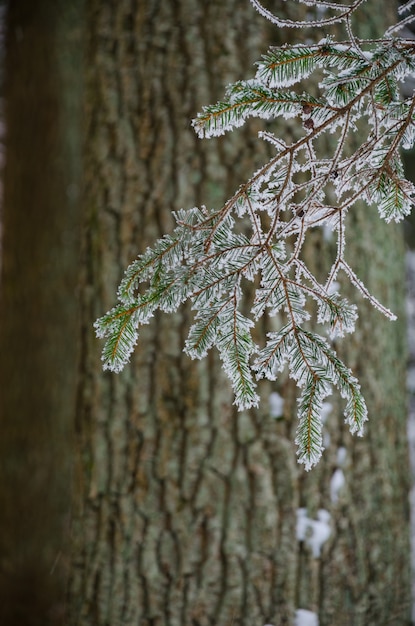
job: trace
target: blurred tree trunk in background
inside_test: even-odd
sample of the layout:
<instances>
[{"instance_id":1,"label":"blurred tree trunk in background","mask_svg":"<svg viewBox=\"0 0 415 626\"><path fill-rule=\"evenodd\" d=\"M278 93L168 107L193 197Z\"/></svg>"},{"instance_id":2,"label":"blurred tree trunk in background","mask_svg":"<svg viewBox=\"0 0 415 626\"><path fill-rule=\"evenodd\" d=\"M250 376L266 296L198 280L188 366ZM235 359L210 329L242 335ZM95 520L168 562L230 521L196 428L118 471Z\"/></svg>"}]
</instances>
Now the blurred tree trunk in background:
<instances>
[{"instance_id":1,"label":"blurred tree trunk in background","mask_svg":"<svg viewBox=\"0 0 415 626\"><path fill-rule=\"evenodd\" d=\"M203 204L219 206L260 161L255 122L225 138L202 142L194 137L189 121L203 105L219 99L227 83L253 74L252 63L268 45L299 35L269 28L248 3L237 0L178 0L174 2L90 0L87 21L86 119L82 301L82 346L77 423L79 460L76 485L78 495L73 530L74 547L69 600L71 625L237 625L292 624L296 608L319 612L320 626L354 626L405 625L410 624L408 466L406 439L404 288L403 247L400 229L381 224L375 212L366 208L352 218L356 229L348 251L363 279L376 296L400 315L400 321L391 325L363 303L358 333L348 342L348 361L362 381L372 420L363 439L351 439L335 401L327 422L326 453L318 468L308 475L296 463L294 440L296 424L292 385L285 384L284 418L277 420L269 416L268 393L278 388L264 383L262 409L238 415L232 405L232 397L215 354L197 364L181 353L191 313L185 307L178 315L157 317L143 330L132 362L120 376L101 372L100 347L91 330L92 322L114 304L116 288L127 263L173 225L169 210ZM370 0L361 21L372 36L381 34L386 13L395 14L392 2L380 12L377 1ZM311 263L324 264L323 240L317 234L309 252ZM292 18L299 9L294 3L275 0L267 5ZM299 508L310 522L303 541L297 541L296 529ZM326 541L318 547L319 530L327 533ZM281 133L292 132L296 124L287 122Z\"/></svg>"},{"instance_id":2,"label":"blurred tree trunk in background","mask_svg":"<svg viewBox=\"0 0 415 626\"><path fill-rule=\"evenodd\" d=\"M5 99L6 155L2 217L3 227L0 326L0 623L6 626L43 626L63 624L70 500L69 443L75 403L77 304L76 288L78 275L80 214L77 187L80 170L80 87L81 1L39 0L17 0L9 2L6 23Z\"/></svg>"}]
</instances>

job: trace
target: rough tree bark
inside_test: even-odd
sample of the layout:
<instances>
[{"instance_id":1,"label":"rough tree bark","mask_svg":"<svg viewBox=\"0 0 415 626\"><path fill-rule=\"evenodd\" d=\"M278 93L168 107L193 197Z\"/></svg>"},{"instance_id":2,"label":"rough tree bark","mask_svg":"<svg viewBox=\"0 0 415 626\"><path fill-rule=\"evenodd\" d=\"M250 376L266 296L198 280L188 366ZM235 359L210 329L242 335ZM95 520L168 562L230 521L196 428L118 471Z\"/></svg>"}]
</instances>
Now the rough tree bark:
<instances>
[{"instance_id":1,"label":"rough tree bark","mask_svg":"<svg viewBox=\"0 0 415 626\"><path fill-rule=\"evenodd\" d=\"M63 624L69 519L70 451L68 444L76 397L76 359L77 299L75 293L78 278L80 215L76 196L80 159L79 127L80 107L80 86L77 72L80 62L80 1L68 3L55 0L21 0L8 3L6 30L5 95L4 121L7 131L5 141L6 158L2 215L3 228L0 325L0 623L9 626L43 626Z\"/></svg>"},{"instance_id":2,"label":"rough tree bark","mask_svg":"<svg viewBox=\"0 0 415 626\"><path fill-rule=\"evenodd\" d=\"M219 140L200 142L193 135L189 121L203 104L219 98L226 83L250 75L252 63L269 42L269 30L248 2L179 0L173 2L90 0L88 17L84 213L84 273L82 281L82 350L77 419L79 462L76 485L77 509L73 526L73 556L69 602L71 625L236 625L291 624L297 607L318 611L321 626L409 624L408 462L405 438L404 323L387 324L367 308L351 345L349 360L364 384L372 420L365 439L352 441L343 428L341 414L335 407L328 421L327 451L318 469L308 476L297 464L293 436L296 426L291 387L287 385L283 420L270 419L267 397L272 385L265 385L262 409L238 415L232 405L232 397L215 355L200 363L191 362L181 351L191 315L185 307L179 315L158 317L143 331L132 362L121 375L102 374L98 344L91 329L94 319L114 304L116 287L128 262L172 225L169 210L206 203L218 206L253 169L256 155L255 125ZM361 275L377 295L401 314L403 310L403 269L401 233L380 224L372 210L357 215L353 248ZM315 519L320 508L330 513L330 537L314 557L308 539L299 543L296 534L298 508L306 506L309 519ZM342 470L346 486L336 494L329 491L335 469ZM280 12L299 10L293 3L274 2ZM316 239L313 262L323 254ZM273 42L287 34L273 31ZM376 11L376 1L365 4Z\"/></svg>"}]
</instances>

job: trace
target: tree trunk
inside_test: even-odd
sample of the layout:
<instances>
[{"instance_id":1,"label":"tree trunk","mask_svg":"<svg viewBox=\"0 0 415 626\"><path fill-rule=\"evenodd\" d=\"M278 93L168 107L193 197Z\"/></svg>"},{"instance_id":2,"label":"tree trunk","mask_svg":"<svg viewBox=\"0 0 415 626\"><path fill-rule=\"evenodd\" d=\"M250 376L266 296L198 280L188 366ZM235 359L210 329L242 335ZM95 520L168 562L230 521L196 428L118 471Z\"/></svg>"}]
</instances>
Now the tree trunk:
<instances>
[{"instance_id":1,"label":"tree trunk","mask_svg":"<svg viewBox=\"0 0 415 626\"><path fill-rule=\"evenodd\" d=\"M62 625L68 560L67 551L69 522L70 450L68 443L75 406L76 386L77 281L78 275L80 216L76 194L80 159L79 129L80 101L79 73L81 34L80 1L68 3L55 0L23 0L9 3L6 28L5 107L4 111L6 156L2 218L3 227L0 326L0 623L9 626Z\"/></svg>"},{"instance_id":2,"label":"tree trunk","mask_svg":"<svg viewBox=\"0 0 415 626\"><path fill-rule=\"evenodd\" d=\"M196 364L181 353L191 314L185 306L178 315L157 317L142 331L133 361L120 376L101 372L99 342L93 337L92 322L114 304L116 287L127 264L172 225L170 210L204 204L219 207L265 156L258 153L254 123L224 138L201 143L193 134L189 122L202 105L219 99L227 83L253 74L252 64L266 49L270 31L248 2L180 0L173 2L89 1L87 61L84 214L84 271L82 291L82 348L77 419L79 462L76 485L77 509L73 526L73 557L69 600L71 625L237 625L292 624L296 608L318 612L321 626L409 624L408 462L405 438L404 323L385 324L376 313L362 308L362 321L350 347L349 362L363 381L372 420L364 440L352 440L345 431L340 413L335 407L327 423L327 451L319 467L308 476L296 463L294 436L296 425L291 386L287 385L283 420L271 417L267 397L276 387L264 383L262 409L236 414L228 384L215 354ZM350 250L368 287L400 314L403 310L403 270L401 233L382 225L374 212L366 210L355 218L355 241ZM321 529L330 535L322 546L311 546L318 514ZM300 10L295 4L274 2L280 13ZM296 532L298 518L309 528L300 542ZM333 477L344 478L344 488L335 490ZM289 34L273 30L272 43ZM314 252L316 259L322 241L316 240Z\"/></svg>"}]
</instances>

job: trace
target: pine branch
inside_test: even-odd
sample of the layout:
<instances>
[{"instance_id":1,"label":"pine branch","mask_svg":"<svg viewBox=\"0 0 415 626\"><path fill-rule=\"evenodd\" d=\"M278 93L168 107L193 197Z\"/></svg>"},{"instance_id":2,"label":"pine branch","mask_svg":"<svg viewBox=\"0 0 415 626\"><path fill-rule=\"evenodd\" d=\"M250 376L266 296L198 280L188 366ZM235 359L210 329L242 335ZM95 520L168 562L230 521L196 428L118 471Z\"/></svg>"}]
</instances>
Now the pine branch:
<instances>
[{"instance_id":1,"label":"pine branch","mask_svg":"<svg viewBox=\"0 0 415 626\"><path fill-rule=\"evenodd\" d=\"M259 60L254 78L232 84L220 102L205 107L192 123L199 137L214 137L241 126L250 116L270 121L279 117L297 119L304 132L291 143L266 129L258 136L269 143L275 154L252 175L219 210L209 210L203 207L175 212L176 229L158 240L129 266L118 290L119 304L95 323L96 334L106 340L102 356L105 367L119 372L128 360L137 341L139 326L148 323L156 310L174 312L183 302L189 302L195 315L184 347L190 358L203 358L212 347L217 349L231 383L239 410L258 406L255 378L274 380L285 367L300 389L297 432L298 460L309 470L322 454L322 407L325 398L336 388L345 402L344 416L352 433L362 434L368 412L358 382L324 335L334 338L353 332L357 318L357 308L338 293L336 278L342 270L353 286L385 316L395 320L394 314L371 294L345 259L348 212L359 209L358 201L377 205L380 217L387 222L403 220L414 204L415 186L405 178L400 151L414 147L415 138L415 97L402 100L400 86L407 76L415 72L415 46L410 40L388 37L367 41L358 40L352 32L350 18L364 0L356 0L350 4L320 0L297 0L311 8L325 9L325 17L309 22L293 22L275 17L256 0L250 0L256 9L278 26L326 26L343 21L349 38L341 43L328 36L314 44L273 47ZM310 229L325 226L337 237L337 250L327 277L320 281L303 262L302 251ZM265 314L274 318L280 329L267 334L260 347L253 342L252 331ZM320 80L316 97L298 89L305 78L309 80L318 69ZM330 155L320 138L329 132L337 135L337 143ZM254 297L250 307L243 289L247 279L253 284ZM352 154L347 154L346 146L349 135L361 141ZM311 310L317 310L314 332L309 329ZM397 32L393 26L387 33Z\"/></svg>"}]
</instances>

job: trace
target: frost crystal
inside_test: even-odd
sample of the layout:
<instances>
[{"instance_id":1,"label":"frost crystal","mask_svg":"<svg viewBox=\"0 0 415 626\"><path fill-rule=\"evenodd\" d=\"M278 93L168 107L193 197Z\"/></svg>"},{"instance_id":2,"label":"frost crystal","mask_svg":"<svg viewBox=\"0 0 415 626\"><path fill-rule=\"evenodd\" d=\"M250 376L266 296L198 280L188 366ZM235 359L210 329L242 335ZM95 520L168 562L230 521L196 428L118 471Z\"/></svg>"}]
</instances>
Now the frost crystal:
<instances>
[{"instance_id":1,"label":"frost crystal","mask_svg":"<svg viewBox=\"0 0 415 626\"><path fill-rule=\"evenodd\" d=\"M298 609L296 612L295 622L295 626L319 626L319 622L317 614L311 611L303 609Z\"/></svg>"},{"instance_id":2,"label":"frost crystal","mask_svg":"<svg viewBox=\"0 0 415 626\"><path fill-rule=\"evenodd\" d=\"M339 493L342 488L345 484L345 479L344 474L342 469L337 468L334 472L330 482L330 490L331 500L334 504L338 501L339 497Z\"/></svg>"},{"instance_id":3,"label":"frost crystal","mask_svg":"<svg viewBox=\"0 0 415 626\"><path fill-rule=\"evenodd\" d=\"M316 521L307 517L307 512L305 508L299 508L297 511L297 541L305 541L306 545L310 548L314 558L319 558L321 555L321 550L323 545L329 538L331 534L330 521L331 517L328 511L321 509L318 511Z\"/></svg>"},{"instance_id":4,"label":"frost crystal","mask_svg":"<svg viewBox=\"0 0 415 626\"><path fill-rule=\"evenodd\" d=\"M415 186L405 178L400 151L413 147L415 139L415 97L403 98L400 86L407 76L415 74L415 48L412 42L395 36L408 17L377 41L357 41L350 29L350 15L359 9L364 0L351 3L297 0L304 5L318 9L315 21L295 22L271 14L258 0L250 0L256 9L278 27L325 27L343 21L350 38L339 42L329 35L310 43L272 47L258 62L253 77L230 85L221 101L205 107L192 123L199 137L215 137L242 126L248 118L296 120L303 133L293 142L264 129L259 135L273 150L272 158L253 174L220 209L195 208L175 212L176 228L158 241L129 266L118 290L119 304L95 323L97 335L106 339L103 354L104 367L119 372L128 360L137 341L139 326L149 323L155 311L173 312L187 300L195 313L184 348L190 357L200 359L216 347L235 393L235 402L240 410L258 406L257 378L274 380L285 367L299 387L297 441L299 462L309 469L317 463L323 451L326 398L336 388L345 402L345 419L352 433L361 435L368 412L357 380L337 355L331 341L354 331L358 309L340 295L341 274L386 317L394 320L396 316L372 295L345 259L348 212L360 210L358 200L376 204L382 220L400 222L410 211L415 200ZM338 242L331 268L321 281L303 262L303 247L310 229L320 228ZM272 331L258 341L256 324L265 316L273 318ZM311 77L317 69L320 83L313 96L303 89L300 82ZM332 132L338 140L330 154L323 136ZM332 497L336 499L342 476L339 472L333 476ZM270 413L274 416L283 409L276 405L277 396L270 396ZM352 154L347 148L350 136L358 143ZM322 331L310 324L312 310ZM412 0L402 7L402 16L413 6Z\"/></svg>"},{"instance_id":5,"label":"frost crystal","mask_svg":"<svg viewBox=\"0 0 415 626\"><path fill-rule=\"evenodd\" d=\"M272 392L269 397L270 413L271 417L277 418L283 416L284 399L282 398L280 394L276 392Z\"/></svg>"}]
</instances>

